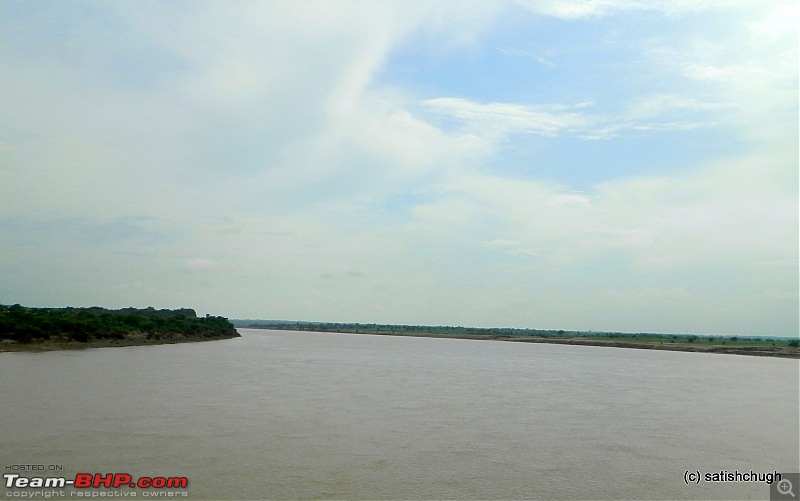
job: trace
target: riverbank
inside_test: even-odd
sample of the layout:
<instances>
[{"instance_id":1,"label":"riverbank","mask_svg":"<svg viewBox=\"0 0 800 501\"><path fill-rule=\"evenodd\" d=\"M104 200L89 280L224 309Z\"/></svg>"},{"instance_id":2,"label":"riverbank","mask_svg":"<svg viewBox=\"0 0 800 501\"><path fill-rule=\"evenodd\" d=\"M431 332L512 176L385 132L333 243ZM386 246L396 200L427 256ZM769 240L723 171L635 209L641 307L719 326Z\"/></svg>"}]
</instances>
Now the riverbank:
<instances>
[{"instance_id":1,"label":"riverbank","mask_svg":"<svg viewBox=\"0 0 800 501\"><path fill-rule=\"evenodd\" d=\"M468 335L456 336L420 333L412 334L399 333L390 335L409 335L417 337L428 337L489 340L534 343L558 344L601 347L658 350L704 353L711 353L788 358L800 359L800 352L797 348L783 347L751 346L738 346L710 345L706 346L680 343L661 343L639 342L577 338L558 338L527 336L472 336ZM386 333L374 333L358 332L363 334L382 335L387 335Z\"/></svg>"},{"instance_id":2,"label":"riverbank","mask_svg":"<svg viewBox=\"0 0 800 501\"><path fill-rule=\"evenodd\" d=\"M239 327L281 330L288 330L413 337L423 337L537 343L656 350L788 358L800 359L800 348L789 345L790 340L759 339L753 338L702 338L692 335L623 334L617 333L584 334L576 332L548 331L528 331L532 333L516 333L525 330L515 329L485 329L396 326L353 324L270 323L242 325L242 321L233 321ZM544 336L536 333L545 332Z\"/></svg>"},{"instance_id":3,"label":"riverbank","mask_svg":"<svg viewBox=\"0 0 800 501\"><path fill-rule=\"evenodd\" d=\"M131 334L122 339L98 339L86 342L70 341L62 341L50 339L44 341L25 343L0 343L0 353L7 352L39 352L101 348L144 346L187 343L203 342L237 338L242 336L235 330L231 333L223 334L212 333L195 336L186 336L182 334L177 334L170 337L165 336L158 339L152 336L148 338L146 333L139 333Z\"/></svg>"}]
</instances>

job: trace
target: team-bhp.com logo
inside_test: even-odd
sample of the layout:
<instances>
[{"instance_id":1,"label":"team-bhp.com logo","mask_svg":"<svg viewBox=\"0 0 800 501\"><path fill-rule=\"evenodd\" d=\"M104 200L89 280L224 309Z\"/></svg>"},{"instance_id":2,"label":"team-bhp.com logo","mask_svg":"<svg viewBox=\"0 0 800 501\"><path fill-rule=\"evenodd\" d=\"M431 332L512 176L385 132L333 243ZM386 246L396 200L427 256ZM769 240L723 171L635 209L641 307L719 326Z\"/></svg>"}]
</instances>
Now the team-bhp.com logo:
<instances>
[{"instance_id":1,"label":"team-bhp.com logo","mask_svg":"<svg viewBox=\"0 0 800 501\"><path fill-rule=\"evenodd\" d=\"M3 474L6 488L64 488L68 486L76 488L121 488L125 487L136 488L151 488L155 489L188 488L188 477L141 477L135 478L126 473L113 473L103 474L77 473L73 479L63 477L23 477L18 474L10 473Z\"/></svg>"}]
</instances>

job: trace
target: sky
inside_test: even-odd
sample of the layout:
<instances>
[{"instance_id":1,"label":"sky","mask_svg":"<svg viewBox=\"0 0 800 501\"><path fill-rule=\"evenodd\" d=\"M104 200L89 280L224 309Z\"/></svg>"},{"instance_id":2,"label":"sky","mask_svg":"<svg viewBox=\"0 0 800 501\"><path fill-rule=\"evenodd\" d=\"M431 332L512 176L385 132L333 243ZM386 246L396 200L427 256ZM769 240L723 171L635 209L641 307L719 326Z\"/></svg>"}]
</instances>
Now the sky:
<instances>
[{"instance_id":1,"label":"sky","mask_svg":"<svg viewBox=\"0 0 800 501\"><path fill-rule=\"evenodd\" d=\"M0 1L0 303L42 307L85 306L179 308L235 318L726 335L798 336L798 5L796 1L709 0L165 1Z\"/></svg>"}]
</instances>

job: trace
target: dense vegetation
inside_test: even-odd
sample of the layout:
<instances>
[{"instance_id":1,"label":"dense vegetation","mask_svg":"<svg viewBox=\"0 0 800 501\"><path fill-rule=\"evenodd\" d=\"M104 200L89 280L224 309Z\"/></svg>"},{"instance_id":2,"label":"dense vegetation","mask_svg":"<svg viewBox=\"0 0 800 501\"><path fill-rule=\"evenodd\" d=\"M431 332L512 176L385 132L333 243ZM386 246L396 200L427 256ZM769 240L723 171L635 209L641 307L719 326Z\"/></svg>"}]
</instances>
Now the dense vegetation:
<instances>
[{"instance_id":1,"label":"dense vegetation","mask_svg":"<svg viewBox=\"0 0 800 501\"><path fill-rule=\"evenodd\" d=\"M73 341L83 343L106 339L117 340L140 338L151 340L171 339L176 337L197 339L238 336L233 326L226 318L215 316L198 317L193 309L157 310L151 307L144 309L128 308L117 310L111 310L99 307L83 308L29 308L16 304L9 306L0 304L0 338L6 342L29 343L49 340L65 342Z\"/></svg>"}]
</instances>

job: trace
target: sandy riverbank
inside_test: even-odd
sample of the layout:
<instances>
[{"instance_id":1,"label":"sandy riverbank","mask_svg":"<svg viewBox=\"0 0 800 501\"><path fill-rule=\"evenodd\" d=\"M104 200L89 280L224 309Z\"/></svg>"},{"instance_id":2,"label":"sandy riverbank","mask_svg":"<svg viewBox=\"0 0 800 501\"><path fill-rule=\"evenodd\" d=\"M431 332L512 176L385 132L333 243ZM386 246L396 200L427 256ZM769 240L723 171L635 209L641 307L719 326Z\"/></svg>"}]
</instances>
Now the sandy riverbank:
<instances>
[{"instance_id":1,"label":"sandy riverbank","mask_svg":"<svg viewBox=\"0 0 800 501\"><path fill-rule=\"evenodd\" d=\"M717 344L705 345L682 342L638 342L630 340L619 340L555 337L499 335L467 334L445 334L416 331L396 332L358 330L319 331L323 332L335 332L371 335L384 335L414 337L426 337L517 342L555 344L619 348L659 350L689 352L760 356L800 359L800 349L791 347L771 346L729 346Z\"/></svg>"}]
</instances>

